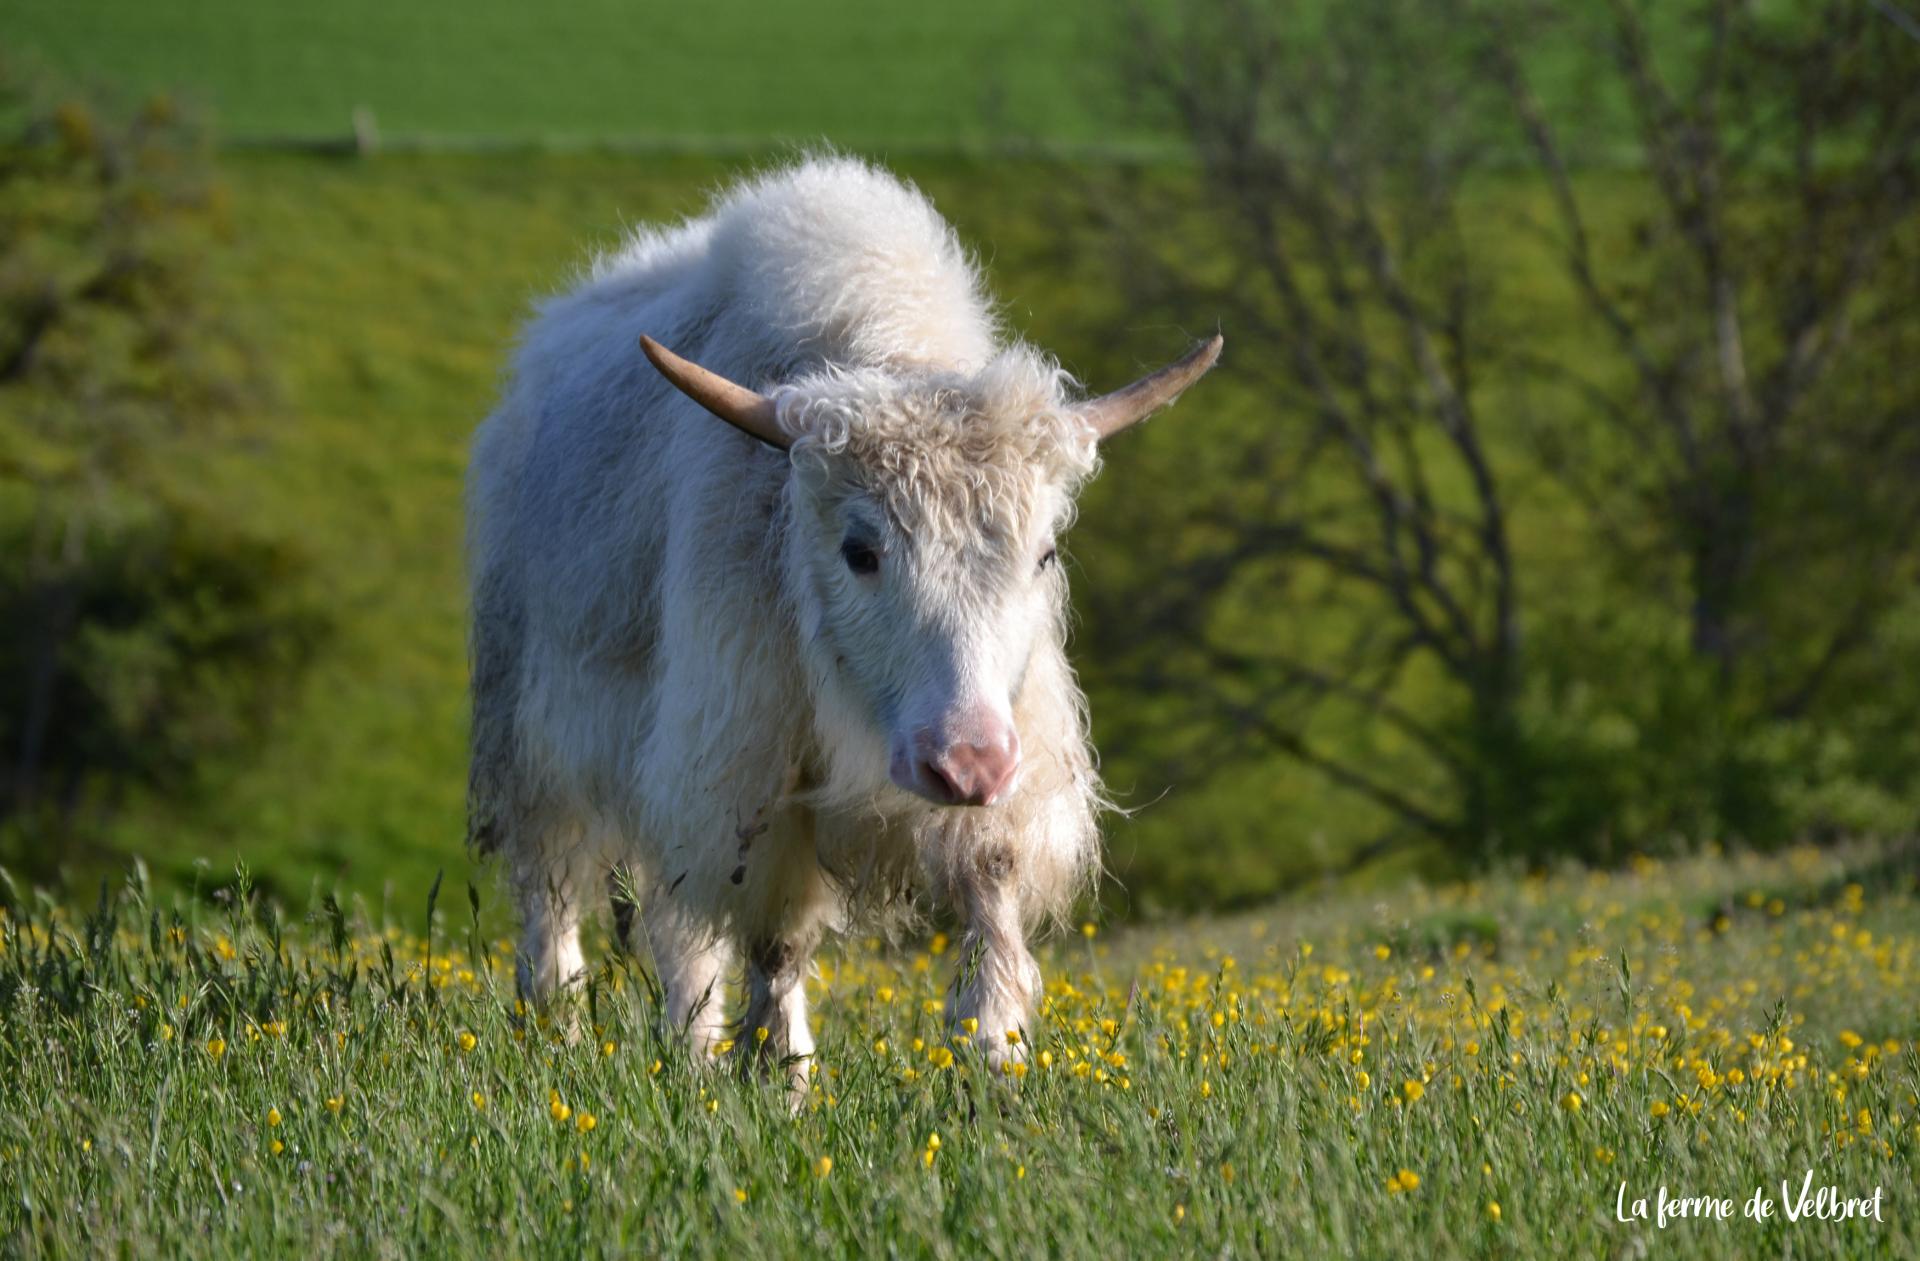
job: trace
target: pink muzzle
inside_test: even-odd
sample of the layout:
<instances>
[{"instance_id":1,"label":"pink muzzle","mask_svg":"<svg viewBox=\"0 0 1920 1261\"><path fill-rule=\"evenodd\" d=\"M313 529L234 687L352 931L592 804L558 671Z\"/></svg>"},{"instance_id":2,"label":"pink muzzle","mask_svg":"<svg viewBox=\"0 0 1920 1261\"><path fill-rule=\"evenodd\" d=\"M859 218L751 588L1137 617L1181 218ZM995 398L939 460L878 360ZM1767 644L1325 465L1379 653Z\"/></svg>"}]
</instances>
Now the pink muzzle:
<instances>
[{"instance_id":1,"label":"pink muzzle","mask_svg":"<svg viewBox=\"0 0 1920 1261\"><path fill-rule=\"evenodd\" d=\"M1014 786L1020 763L1019 737L1012 725L984 706L948 728L963 735L950 736L930 728L921 728L912 735L909 749L896 745L891 761L891 778L900 787L943 806L989 806L1006 795Z\"/></svg>"}]
</instances>

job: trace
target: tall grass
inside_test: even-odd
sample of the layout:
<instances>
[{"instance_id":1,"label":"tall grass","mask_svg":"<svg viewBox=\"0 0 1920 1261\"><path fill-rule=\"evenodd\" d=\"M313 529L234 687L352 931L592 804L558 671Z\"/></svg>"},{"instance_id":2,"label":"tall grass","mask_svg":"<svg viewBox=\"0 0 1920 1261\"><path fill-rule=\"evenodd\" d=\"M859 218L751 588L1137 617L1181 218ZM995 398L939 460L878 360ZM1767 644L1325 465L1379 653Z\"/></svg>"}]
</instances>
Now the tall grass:
<instances>
[{"instance_id":1,"label":"tall grass","mask_svg":"<svg viewBox=\"0 0 1920 1261\"><path fill-rule=\"evenodd\" d=\"M952 958L939 936L914 949L856 941L811 983L823 1051L802 1107L732 1057L695 1065L668 1029L644 961L606 959L572 1002L530 1013L511 996L511 947L483 932L479 900L439 912L431 938L410 938L324 898L297 918L241 888L224 913L157 902L136 878L83 911L9 890L0 939L0 1247L24 1255L545 1254L1128 1256L1173 1253L1372 1256L1911 1255L1920 1244L1912 1162L1920 1136L1920 942L1910 853L1865 850L1667 866L1406 892L1382 903L1326 902L1151 934L1074 937L1048 953L1046 1010L1027 1031L1025 1068L996 1076L947 1030L942 984ZM1809 1170L1814 1184L1881 1199L1881 1220L1787 1220L1780 1181L1796 1196ZM1627 1202L1659 1193L1732 1197L1732 1220L1616 1221L1620 1184ZM1739 1212L1757 1186L1777 1203L1765 1222Z\"/></svg>"}]
</instances>

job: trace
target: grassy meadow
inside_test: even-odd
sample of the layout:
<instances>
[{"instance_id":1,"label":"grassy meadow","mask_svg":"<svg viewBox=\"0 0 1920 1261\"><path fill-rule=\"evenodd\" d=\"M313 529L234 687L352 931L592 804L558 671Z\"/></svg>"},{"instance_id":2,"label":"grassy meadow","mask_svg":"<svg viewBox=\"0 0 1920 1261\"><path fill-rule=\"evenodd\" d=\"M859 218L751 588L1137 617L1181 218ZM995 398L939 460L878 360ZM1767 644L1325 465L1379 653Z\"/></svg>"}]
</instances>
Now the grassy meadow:
<instances>
[{"instance_id":1,"label":"grassy meadow","mask_svg":"<svg viewBox=\"0 0 1920 1261\"><path fill-rule=\"evenodd\" d=\"M540 1254L1063 1256L1186 1254L1388 1256L1911 1256L1920 1245L1912 1192L1920 1126L1920 899L1911 851L1869 846L1512 878L1294 905L1153 931L1068 933L1047 951L1044 1009L1023 1037L1025 1064L994 1074L945 1019L943 989L955 952L941 935L895 948L854 941L810 981L822 1054L798 1114L751 1066L751 1029L723 1062L694 1065L666 1030L645 961L603 956L576 1000L526 1013L512 999L512 950L450 889L426 938L325 902L293 915L246 896L220 910L153 897L135 880L83 912L9 894L0 927L1 1247L15 1255ZM1807 1176L1851 1199L1880 1195L1880 1220L1789 1219ZM1731 1198L1730 1219L1616 1220L1666 1193ZM1776 1206L1764 1221L1742 1214L1757 1185Z\"/></svg>"}]
</instances>

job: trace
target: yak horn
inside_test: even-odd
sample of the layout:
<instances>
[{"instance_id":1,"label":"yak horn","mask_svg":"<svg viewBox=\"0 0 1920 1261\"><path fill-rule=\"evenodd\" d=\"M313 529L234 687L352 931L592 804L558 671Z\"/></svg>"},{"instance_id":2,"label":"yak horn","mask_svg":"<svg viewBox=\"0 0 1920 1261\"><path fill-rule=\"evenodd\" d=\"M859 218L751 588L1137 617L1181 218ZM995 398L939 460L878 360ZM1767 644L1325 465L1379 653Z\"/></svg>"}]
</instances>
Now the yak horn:
<instances>
[{"instance_id":1,"label":"yak horn","mask_svg":"<svg viewBox=\"0 0 1920 1261\"><path fill-rule=\"evenodd\" d=\"M1223 348L1223 338L1217 334L1179 360L1118 390L1087 401L1076 409L1078 416L1093 429L1097 437L1103 440L1141 420L1174 400L1215 365Z\"/></svg>"},{"instance_id":2,"label":"yak horn","mask_svg":"<svg viewBox=\"0 0 1920 1261\"><path fill-rule=\"evenodd\" d=\"M648 335L641 335L640 344L647 358L671 384L714 415L762 442L779 449L786 450L792 441L777 424L777 408L773 400L679 356Z\"/></svg>"}]
</instances>

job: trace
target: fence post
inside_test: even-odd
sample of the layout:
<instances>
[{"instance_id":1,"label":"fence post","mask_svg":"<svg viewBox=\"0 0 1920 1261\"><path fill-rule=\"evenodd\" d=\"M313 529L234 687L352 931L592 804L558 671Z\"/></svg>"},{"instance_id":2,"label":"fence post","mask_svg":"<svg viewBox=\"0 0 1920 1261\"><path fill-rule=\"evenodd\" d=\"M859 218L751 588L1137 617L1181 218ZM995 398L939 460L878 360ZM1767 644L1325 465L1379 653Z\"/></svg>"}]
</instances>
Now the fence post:
<instances>
[{"instance_id":1,"label":"fence post","mask_svg":"<svg viewBox=\"0 0 1920 1261\"><path fill-rule=\"evenodd\" d=\"M352 115L352 125L355 151L362 157L370 156L378 152L380 144L378 126L374 113L370 107L362 105L354 108Z\"/></svg>"}]
</instances>

